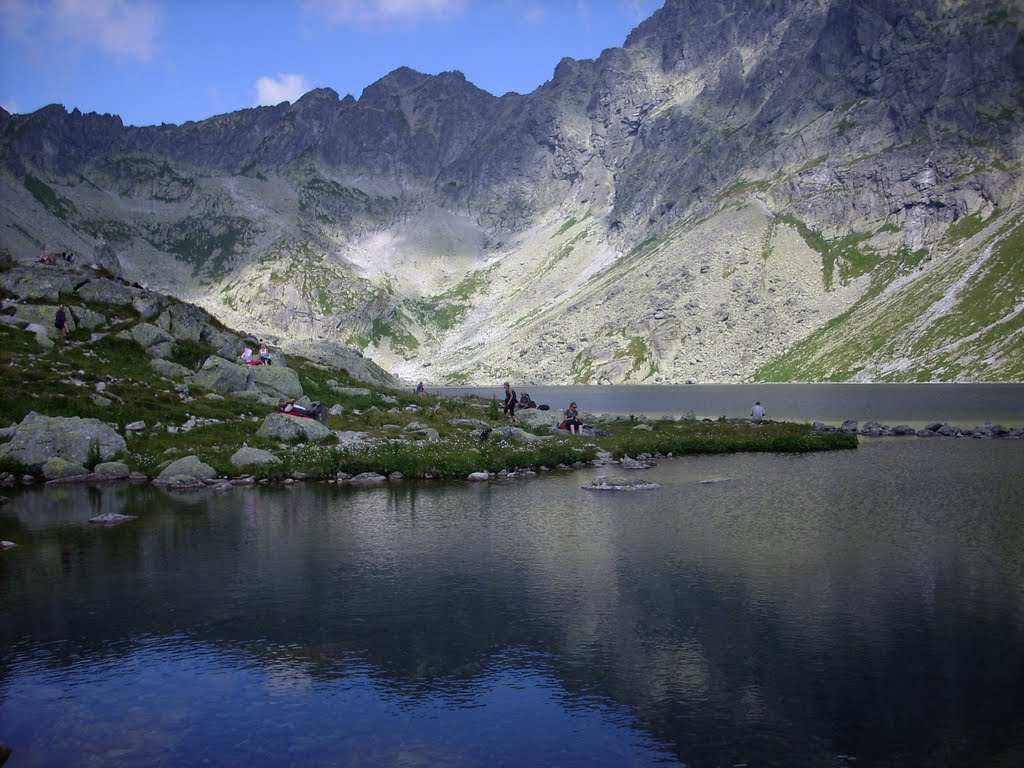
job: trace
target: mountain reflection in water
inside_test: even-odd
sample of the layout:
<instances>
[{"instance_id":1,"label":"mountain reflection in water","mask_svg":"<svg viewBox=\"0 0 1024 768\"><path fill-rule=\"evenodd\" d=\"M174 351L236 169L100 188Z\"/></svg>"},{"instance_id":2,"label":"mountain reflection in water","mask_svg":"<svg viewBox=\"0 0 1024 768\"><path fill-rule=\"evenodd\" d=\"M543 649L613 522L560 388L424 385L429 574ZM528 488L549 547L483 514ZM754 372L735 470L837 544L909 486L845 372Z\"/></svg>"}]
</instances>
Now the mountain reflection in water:
<instances>
[{"instance_id":1,"label":"mountain reflection in water","mask_svg":"<svg viewBox=\"0 0 1024 768\"><path fill-rule=\"evenodd\" d=\"M1020 764L1024 756L1024 539L1024 442L896 439L865 440L857 451L802 456L740 455L666 460L643 476L663 485L657 492L601 494L579 488L598 469L482 485L408 483L358 490L320 485L236 489L226 494L169 495L150 486L52 487L18 494L0 512L0 537L21 545L0 555L0 739L15 748L14 765L362 765L907 765ZM138 520L108 530L84 522L101 511L140 515Z\"/></svg>"}]
</instances>

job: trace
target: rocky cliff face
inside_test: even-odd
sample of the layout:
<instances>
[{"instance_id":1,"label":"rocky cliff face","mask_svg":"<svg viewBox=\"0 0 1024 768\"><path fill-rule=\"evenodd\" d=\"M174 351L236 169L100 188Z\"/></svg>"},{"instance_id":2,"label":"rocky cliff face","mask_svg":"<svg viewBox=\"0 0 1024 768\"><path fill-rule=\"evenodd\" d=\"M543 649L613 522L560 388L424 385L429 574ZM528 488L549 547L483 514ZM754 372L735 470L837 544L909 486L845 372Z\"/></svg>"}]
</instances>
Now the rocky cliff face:
<instances>
[{"instance_id":1,"label":"rocky cliff face","mask_svg":"<svg viewBox=\"0 0 1024 768\"><path fill-rule=\"evenodd\" d=\"M0 113L0 243L24 259L46 248L103 254L128 276L203 306L229 323L278 339L328 339L351 344L399 375L441 383L488 383L505 378L542 382L654 382L771 380L1022 380L1024 287L1021 158L1024 154L1024 8L1014 0L670 0L617 48L592 61L563 60L550 81L529 95L491 96L453 72L430 77L402 68L367 88L358 100L317 89L291 105L253 109L178 126L125 128L118 118L47 108L28 116Z\"/></svg>"}]
</instances>

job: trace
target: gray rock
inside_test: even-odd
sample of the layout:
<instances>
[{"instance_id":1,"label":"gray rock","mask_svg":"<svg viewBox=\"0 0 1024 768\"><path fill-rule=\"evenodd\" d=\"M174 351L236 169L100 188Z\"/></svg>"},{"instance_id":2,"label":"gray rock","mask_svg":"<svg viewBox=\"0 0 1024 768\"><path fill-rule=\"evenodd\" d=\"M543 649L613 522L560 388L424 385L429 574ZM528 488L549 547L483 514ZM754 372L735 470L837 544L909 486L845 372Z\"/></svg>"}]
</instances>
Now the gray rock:
<instances>
[{"instance_id":1,"label":"gray rock","mask_svg":"<svg viewBox=\"0 0 1024 768\"><path fill-rule=\"evenodd\" d=\"M139 298L146 295L146 292L142 289L129 286L117 281L104 278L93 278L77 289L77 295L85 301L130 306Z\"/></svg>"},{"instance_id":2,"label":"gray rock","mask_svg":"<svg viewBox=\"0 0 1024 768\"><path fill-rule=\"evenodd\" d=\"M73 332L76 326L91 330L97 328L107 325L108 319L103 315L84 307L77 307L73 306L69 307L71 318L69 321L69 326Z\"/></svg>"},{"instance_id":3,"label":"gray rock","mask_svg":"<svg viewBox=\"0 0 1024 768\"><path fill-rule=\"evenodd\" d=\"M30 467L40 468L51 458L61 458L73 464L84 465L92 458L91 452L95 451L100 460L108 461L127 450L125 440L111 427L96 419L86 419L75 417L47 417L33 412L28 414L16 428L9 442L0 446L0 458L8 458Z\"/></svg>"},{"instance_id":4,"label":"gray rock","mask_svg":"<svg viewBox=\"0 0 1024 768\"><path fill-rule=\"evenodd\" d=\"M654 466L654 462L636 460L625 454L620 461L620 467L625 470L642 470L649 469Z\"/></svg>"},{"instance_id":5,"label":"gray rock","mask_svg":"<svg viewBox=\"0 0 1024 768\"><path fill-rule=\"evenodd\" d=\"M303 390L296 370L274 364L276 365L244 366L249 369L249 383L246 389L255 389L272 397L298 398L303 395Z\"/></svg>"},{"instance_id":6,"label":"gray rock","mask_svg":"<svg viewBox=\"0 0 1024 768\"><path fill-rule=\"evenodd\" d=\"M589 483L580 487L585 489L607 491L622 491L651 490L660 488L659 484L638 479L627 478L616 476L599 476Z\"/></svg>"},{"instance_id":7,"label":"gray rock","mask_svg":"<svg viewBox=\"0 0 1024 768\"><path fill-rule=\"evenodd\" d=\"M839 431L845 433L849 434L853 434L857 433L858 429L858 420L845 420L839 428Z\"/></svg>"},{"instance_id":8,"label":"gray rock","mask_svg":"<svg viewBox=\"0 0 1024 768\"><path fill-rule=\"evenodd\" d=\"M146 427L146 422L142 420L138 420L130 423L125 426L125 431L128 432L143 431Z\"/></svg>"},{"instance_id":9,"label":"gray rock","mask_svg":"<svg viewBox=\"0 0 1024 768\"><path fill-rule=\"evenodd\" d=\"M545 427L554 428L560 423L563 417L563 412L555 410L524 409L516 412L516 418L518 422L531 428L540 427Z\"/></svg>"},{"instance_id":10,"label":"gray rock","mask_svg":"<svg viewBox=\"0 0 1024 768\"><path fill-rule=\"evenodd\" d=\"M246 366L234 363L217 356L210 356L203 364L200 370L187 378L188 385L223 393L230 393L249 389L249 372Z\"/></svg>"},{"instance_id":11,"label":"gray rock","mask_svg":"<svg viewBox=\"0 0 1024 768\"><path fill-rule=\"evenodd\" d=\"M96 405L102 407L107 407L111 405L113 401L107 398L95 393L90 396L91 401Z\"/></svg>"},{"instance_id":12,"label":"gray rock","mask_svg":"<svg viewBox=\"0 0 1024 768\"><path fill-rule=\"evenodd\" d=\"M114 513L105 513L89 519L89 523L108 526L118 525L122 523L137 519L137 516L133 516Z\"/></svg>"},{"instance_id":13,"label":"gray rock","mask_svg":"<svg viewBox=\"0 0 1024 768\"><path fill-rule=\"evenodd\" d=\"M181 489L203 487L206 480L216 477L216 472L212 467L202 462L197 456L191 455L177 460L168 465L153 481L154 484L173 489Z\"/></svg>"},{"instance_id":14,"label":"gray rock","mask_svg":"<svg viewBox=\"0 0 1024 768\"><path fill-rule=\"evenodd\" d=\"M474 481L486 481L490 479L491 475L487 472L480 471L482 472L475 472L471 473L467 476L467 480Z\"/></svg>"},{"instance_id":15,"label":"gray rock","mask_svg":"<svg viewBox=\"0 0 1024 768\"><path fill-rule=\"evenodd\" d=\"M59 268L37 269L33 266L16 266L0 273L0 288L4 288L20 300L44 301L55 305L60 299L60 294L72 294L76 286L82 279L80 273Z\"/></svg>"},{"instance_id":16,"label":"gray rock","mask_svg":"<svg viewBox=\"0 0 1024 768\"><path fill-rule=\"evenodd\" d=\"M97 479L112 481L129 479L131 473L129 467L125 464L121 462L103 462L96 465L93 472Z\"/></svg>"},{"instance_id":17,"label":"gray rock","mask_svg":"<svg viewBox=\"0 0 1024 768\"><path fill-rule=\"evenodd\" d=\"M74 477L86 476L90 474L88 469L78 464L70 462L58 457L54 457L45 462L42 468L43 477L47 480L51 480Z\"/></svg>"},{"instance_id":18,"label":"gray rock","mask_svg":"<svg viewBox=\"0 0 1024 768\"><path fill-rule=\"evenodd\" d=\"M387 482L387 477L378 473L372 472L363 472L347 480L348 483L356 485L372 485Z\"/></svg>"},{"instance_id":19,"label":"gray rock","mask_svg":"<svg viewBox=\"0 0 1024 768\"><path fill-rule=\"evenodd\" d=\"M155 358L149 361L149 366L163 377L174 380L180 380L191 375L193 371L182 365L163 359Z\"/></svg>"},{"instance_id":20,"label":"gray rock","mask_svg":"<svg viewBox=\"0 0 1024 768\"><path fill-rule=\"evenodd\" d=\"M244 446L236 451L231 457L231 464L237 468L241 468L255 466L260 466L270 464L280 464L282 460L270 452L262 449Z\"/></svg>"},{"instance_id":21,"label":"gray rock","mask_svg":"<svg viewBox=\"0 0 1024 768\"><path fill-rule=\"evenodd\" d=\"M257 432L258 437L287 442L292 442L301 440L312 441L319 441L329 437L333 434L329 428L312 418L298 417L280 413L273 413L268 415Z\"/></svg>"},{"instance_id":22,"label":"gray rock","mask_svg":"<svg viewBox=\"0 0 1024 768\"><path fill-rule=\"evenodd\" d=\"M482 420L469 418L459 418L455 419L451 419L448 423L453 426L461 426L470 427L474 429L484 429L488 428L488 424Z\"/></svg>"},{"instance_id":23,"label":"gray rock","mask_svg":"<svg viewBox=\"0 0 1024 768\"><path fill-rule=\"evenodd\" d=\"M129 333L130 337L140 344L144 348L149 349L161 343L173 343L174 339L168 332L155 325L147 323L140 323L130 328Z\"/></svg>"}]
</instances>

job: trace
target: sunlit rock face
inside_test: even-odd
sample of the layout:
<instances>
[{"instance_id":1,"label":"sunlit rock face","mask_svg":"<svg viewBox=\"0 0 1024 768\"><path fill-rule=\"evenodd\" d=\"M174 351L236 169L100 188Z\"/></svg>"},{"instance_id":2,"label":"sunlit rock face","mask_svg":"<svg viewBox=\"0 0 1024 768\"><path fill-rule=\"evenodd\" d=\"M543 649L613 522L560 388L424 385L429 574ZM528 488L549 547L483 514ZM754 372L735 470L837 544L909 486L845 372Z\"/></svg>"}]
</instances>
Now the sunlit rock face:
<instances>
[{"instance_id":1,"label":"sunlit rock face","mask_svg":"<svg viewBox=\"0 0 1024 768\"><path fill-rule=\"evenodd\" d=\"M1021 380L1024 374L1019 338L1024 81L1022 8L1006 0L784 0L767 4L732 0L670 0L617 47L590 61L562 60L547 83L527 95L485 93L455 71L430 77L403 67L371 85L356 99L319 88L294 103L246 110L179 126L126 128L118 118L48 107L30 115L0 114L0 243L19 261L35 260L41 249L73 251L113 273L201 306L231 325L285 346L329 341L346 345L407 380L437 383L657 383L764 380Z\"/></svg>"}]
</instances>

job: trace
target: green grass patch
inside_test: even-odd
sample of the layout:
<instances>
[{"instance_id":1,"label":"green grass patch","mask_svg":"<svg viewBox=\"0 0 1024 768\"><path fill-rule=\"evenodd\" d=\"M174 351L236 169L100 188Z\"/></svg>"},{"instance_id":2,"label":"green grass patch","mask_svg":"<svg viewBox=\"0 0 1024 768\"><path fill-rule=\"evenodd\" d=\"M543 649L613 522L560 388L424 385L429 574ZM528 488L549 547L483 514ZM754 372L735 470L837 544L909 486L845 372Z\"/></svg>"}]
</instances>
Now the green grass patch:
<instances>
[{"instance_id":1,"label":"green grass patch","mask_svg":"<svg viewBox=\"0 0 1024 768\"><path fill-rule=\"evenodd\" d=\"M27 173L24 180L24 186L33 196L39 202L53 215L65 221L71 215L77 212L72 202L60 196L47 183Z\"/></svg>"}]
</instances>

